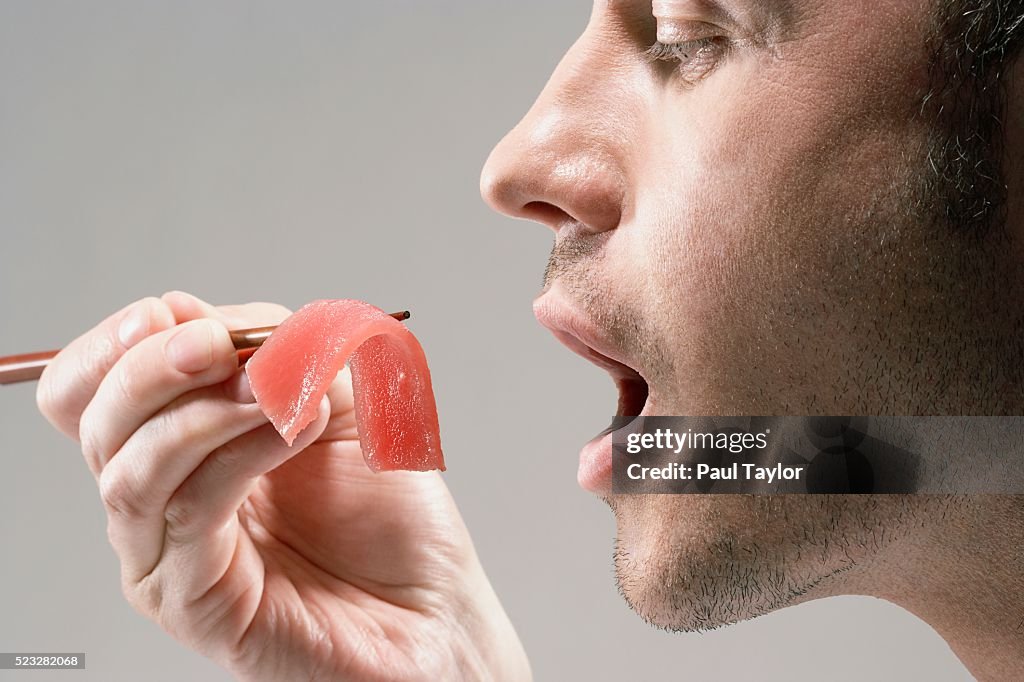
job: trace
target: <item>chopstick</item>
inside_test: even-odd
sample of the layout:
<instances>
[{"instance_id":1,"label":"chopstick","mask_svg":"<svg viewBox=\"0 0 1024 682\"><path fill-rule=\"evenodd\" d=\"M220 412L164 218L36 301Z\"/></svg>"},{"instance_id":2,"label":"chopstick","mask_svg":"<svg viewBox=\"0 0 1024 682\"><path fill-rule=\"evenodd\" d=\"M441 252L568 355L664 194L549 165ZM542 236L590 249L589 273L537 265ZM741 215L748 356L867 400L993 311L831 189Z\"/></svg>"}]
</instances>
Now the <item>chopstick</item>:
<instances>
[{"instance_id":1,"label":"chopstick","mask_svg":"<svg viewBox=\"0 0 1024 682\"><path fill-rule=\"evenodd\" d=\"M0 357L0 385L38 380L46 366L60 351L51 350L24 354ZM251 355L271 334L277 326L264 327L236 330L229 332L233 343L243 359ZM411 314L408 310L389 314L397 320L402 321L409 319Z\"/></svg>"}]
</instances>

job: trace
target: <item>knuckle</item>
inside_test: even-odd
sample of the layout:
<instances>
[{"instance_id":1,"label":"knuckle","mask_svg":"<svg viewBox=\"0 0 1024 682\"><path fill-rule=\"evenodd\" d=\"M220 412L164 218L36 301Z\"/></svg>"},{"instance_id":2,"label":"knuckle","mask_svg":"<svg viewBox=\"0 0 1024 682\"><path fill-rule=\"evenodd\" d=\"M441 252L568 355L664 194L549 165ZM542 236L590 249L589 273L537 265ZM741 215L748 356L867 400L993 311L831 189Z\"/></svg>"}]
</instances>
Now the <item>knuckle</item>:
<instances>
[{"instance_id":1,"label":"knuckle","mask_svg":"<svg viewBox=\"0 0 1024 682\"><path fill-rule=\"evenodd\" d=\"M138 488L127 474L121 471L115 465L106 468L101 472L99 482L100 496L108 515L128 519L137 518L143 515L145 507L144 496L140 494Z\"/></svg>"},{"instance_id":2,"label":"knuckle","mask_svg":"<svg viewBox=\"0 0 1024 682\"><path fill-rule=\"evenodd\" d=\"M141 299L132 305L136 306L145 305L155 312L161 308L161 307L166 308L166 304L162 297L152 296L146 296Z\"/></svg>"},{"instance_id":3,"label":"knuckle","mask_svg":"<svg viewBox=\"0 0 1024 682\"><path fill-rule=\"evenodd\" d=\"M102 444L102 440L96 427L95 419L87 409L82 417L79 427L78 439L80 443L83 456L93 472L99 474L102 468L102 463L109 459L108 454Z\"/></svg>"},{"instance_id":4,"label":"knuckle","mask_svg":"<svg viewBox=\"0 0 1024 682\"><path fill-rule=\"evenodd\" d=\"M126 361L122 361L117 363L111 371L111 376L119 401L122 405L130 407L138 405L141 398L137 380L132 366Z\"/></svg>"},{"instance_id":5,"label":"knuckle","mask_svg":"<svg viewBox=\"0 0 1024 682\"><path fill-rule=\"evenodd\" d=\"M180 544L187 542L195 535L199 520L195 511L195 507L189 504L184 500L174 497L167 505L164 513L167 537Z\"/></svg>"},{"instance_id":6,"label":"knuckle","mask_svg":"<svg viewBox=\"0 0 1024 682\"><path fill-rule=\"evenodd\" d=\"M128 309L143 309L150 313L159 313L162 306L165 306L164 300L160 297L149 295L151 296L145 296L133 302L125 307Z\"/></svg>"},{"instance_id":7,"label":"knuckle","mask_svg":"<svg viewBox=\"0 0 1024 682\"><path fill-rule=\"evenodd\" d=\"M81 360L78 356L70 357L63 351L47 367L40 378L36 388L35 397L37 407L41 414L56 428L71 437L75 437L81 415L84 405L77 404L76 397L82 395L90 384L95 385L99 383L99 378L94 379L89 373L89 359Z\"/></svg>"},{"instance_id":8,"label":"knuckle","mask_svg":"<svg viewBox=\"0 0 1024 682\"><path fill-rule=\"evenodd\" d=\"M177 320L173 309L163 297L150 296L143 299L148 307L150 311L151 318L154 322L155 331L173 326Z\"/></svg>"},{"instance_id":9,"label":"knuckle","mask_svg":"<svg viewBox=\"0 0 1024 682\"><path fill-rule=\"evenodd\" d=\"M45 371L37 386L35 397L37 407L41 414L50 422L56 425L58 421L58 416L63 412L62 408L63 402L60 395L55 389L52 379Z\"/></svg>"},{"instance_id":10,"label":"knuckle","mask_svg":"<svg viewBox=\"0 0 1024 682\"><path fill-rule=\"evenodd\" d=\"M122 568L121 585L122 593L131 606L144 615L151 617L156 617L162 609L164 598L164 590L153 573L138 579L129 575Z\"/></svg>"},{"instance_id":11,"label":"knuckle","mask_svg":"<svg viewBox=\"0 0 1024 682\"><path fill-rule=\"evenodd\" d=\"M203 465L205 469L205 477L209 480L220 481L234 477L238 472L239 466L239 460L242 455L237 447L232 444L227 444L219 448L210 456L206 460ZM182 490L186 494L192 494L192 490Z\"/></svg>"},{"instance_id":12,"label":"knuckle","mask_svg":"<svg viewBox=\"0 0 1024 682\"><path fill-rule=\"evenodd\" d=\"M78 371L74 379L82 383L91 382L99 382L102 378L102 368L108 365L109 361L120 353L120 349L115 344L114 340L109 333L102 333L98 330L92 330L87 336L84 345L79 354L75 356L76 361L68 365Z\"/></svg>"},{"instance_id":13,"label":"knuckle","mask_svg":"<svg viewBox=\"0 0 1024 682\"><path fill-rule=\"evenodd\" d=\"M172 289L166 291L156 299L173 315L176 309L182 309L193 310L198 306L202 306L205 302L197 296L187 291L179 289Z\"/></svg>"}]
</instances>

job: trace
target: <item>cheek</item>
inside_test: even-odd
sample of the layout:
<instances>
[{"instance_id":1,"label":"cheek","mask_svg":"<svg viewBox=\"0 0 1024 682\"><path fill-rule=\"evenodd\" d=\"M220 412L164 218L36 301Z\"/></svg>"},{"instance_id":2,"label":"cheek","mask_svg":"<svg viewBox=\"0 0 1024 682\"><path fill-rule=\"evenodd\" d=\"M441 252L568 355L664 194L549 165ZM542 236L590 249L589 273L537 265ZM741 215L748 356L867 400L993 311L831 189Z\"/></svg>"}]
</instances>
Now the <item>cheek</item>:
<instances>
[{"instance_id":1,"label":"cheek","mask_svg":"<svg viewBox=\"0 0 1024 682\"><path fill-rule=\"evenodd\" d=\"M666 249L677 248L674 284L713 276L708 285L717 287L755 275L759 289L783 283L787 273L771 266L781 257L790 262L821 264L820 254L849 236L842 231L824 232L822 227L852 220L898 180L905 179L907 166L920 158L926 127L915 119L926 84L923 13L910 11L910 2L905 8L881 6L869 16L849 15L815 28L828 17L808 17L807 36L780 46L774 55L750 52L732 55L722 68L693 89L669 89L650 101L644 166L640 174L638 206L648 208L642 224L660 226L651 230L651 257L657 259ZM908 40L900 47L886 38L896 30Z\"/></svg>"},{"instance_id":2,"label":"cheek","mask_svg":"<svg viewBox=\"0 0 1024 682\"><path fill-rule=\"evenodd\" d=\"M831 94L801 100L793 83L767 77L751 64L743 64L724 77L662 103L648 125L649 136L638 178L635 205L624 250L631 262L648 264L639 301L652 313L671 311L660 328L666 330L662 342L674 351L680 396L702 396L704 410L715 410L714 400L742 392L730 382L767 385L751 376L762 367L783 371L793 364L809 366L809 358L797 358L791 349L808 346L804 339L821 336L821 328L834 324L821 310L844 310L828 298L850 297L859 281L870 283L885 263L873 261L864 245L877 243L879 231L903 218L902 195L920 162L925 126L915 121L913 87L852 87L843 69L834 70L828 81L823 74L805 73L804 90ZM735 83L749 84L741 93Z\"/></svg>"},{"instance_id":3,"label":"cheek","mask_svg":"<svg viewBox=\"0 0 1024 682\"><path fill-rule=\"evenodd\" d=\"M906 180L907 168L924 163L922 148L929 129L917 116L924 90L924 52L907 49L902 56L864 44L830 60L826 69L820 62L831 53L826 36L791 49L785 60L738 59L697 89L667 98L662 111L652 123L652 137L663 142L647 182L661 186L652 198L670 207L678 226L691 228L694 233L686 238L691 247L703 245L707 256L756 258L764 249L744 249L744 245L777 246L798 255L822 239L842 239L844 234L822 234L821 228L838 216L851 216L862 210L897 181Z\"/></svg>"}]
</instances>

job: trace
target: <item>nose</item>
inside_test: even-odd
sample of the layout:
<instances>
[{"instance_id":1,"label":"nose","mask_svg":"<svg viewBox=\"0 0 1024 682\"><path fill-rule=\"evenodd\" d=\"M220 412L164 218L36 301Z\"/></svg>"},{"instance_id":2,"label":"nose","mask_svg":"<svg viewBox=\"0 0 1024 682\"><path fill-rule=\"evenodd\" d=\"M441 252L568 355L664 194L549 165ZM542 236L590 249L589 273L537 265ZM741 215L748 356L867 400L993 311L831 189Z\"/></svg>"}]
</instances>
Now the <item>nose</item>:
<instances>
[{"instance_id":1,"label":"nose","mask_svg":"<svg viewBox=\"0 0 1024 682\"><path fill-rule=\"evenodd\" d=\"M595 233L614 229L621 223L626 185L621 138L616 132L622 122L615 120L615 107L608 106L606 85L597 74L615 72L606 64L591 63L600 58L577 44L564 59L531 109L519 123L493 150L484 167L481 178L481 194L492 208L509 216L537 221L557 230L571 223ZM595 96L603 91L604 97Z\"/></svg>"}]
</instances>

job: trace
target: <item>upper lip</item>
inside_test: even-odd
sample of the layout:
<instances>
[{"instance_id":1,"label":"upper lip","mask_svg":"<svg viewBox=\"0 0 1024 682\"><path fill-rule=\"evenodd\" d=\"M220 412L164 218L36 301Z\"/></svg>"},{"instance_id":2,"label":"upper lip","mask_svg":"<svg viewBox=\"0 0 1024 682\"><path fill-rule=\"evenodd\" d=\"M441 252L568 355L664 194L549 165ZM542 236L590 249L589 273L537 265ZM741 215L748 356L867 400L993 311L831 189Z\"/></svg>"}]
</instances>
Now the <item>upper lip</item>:
<instances>
[{"instance_id":1,"label":"upper lip","mask_svg":"<svg viewBox=\"0 0 1024 682\"><path fill-rule=\"evenodd\" d=\"M565 345L574 352L607 370L614 377L632 378L641 377L640 372L628 364L623 354L603 338L592 323L569 307L552 300L548 293L537 298L533 305L534 314L540 323L551 331Z\"/></svg>"},{"instance_id":2,"label":"upper lip","mask_svg":"<svg viewBox=\"0 0 1024 682\"><path fill-rule=\"evenodd\" d=\"M559 295L549 290L535 300L533 305L534 313L539 322L553 332L557 339L574 352L606 370L611 375L619 390L619 414L636 413L646 400L649 388L647 382L638 369L631 366L623 353L605 338L590 320L562 301Z\"/></svg>"}]
</instances>

